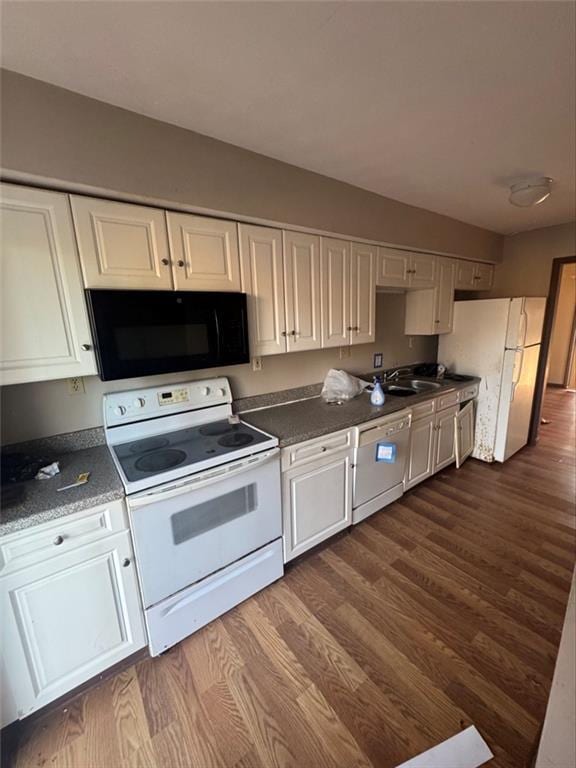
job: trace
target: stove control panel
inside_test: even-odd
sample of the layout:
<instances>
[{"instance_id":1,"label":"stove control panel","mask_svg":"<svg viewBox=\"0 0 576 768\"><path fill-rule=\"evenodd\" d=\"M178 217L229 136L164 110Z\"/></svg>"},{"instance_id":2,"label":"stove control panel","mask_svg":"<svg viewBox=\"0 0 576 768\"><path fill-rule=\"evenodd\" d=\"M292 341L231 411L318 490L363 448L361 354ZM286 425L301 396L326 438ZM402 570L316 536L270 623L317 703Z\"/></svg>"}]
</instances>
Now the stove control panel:
<instances>
[{"instance_id":1,"label":"stove control panel","mask_svg":"<svg viewBox=\"0 0 576 768\"><path fill-rule=\"evenodd\" d=\"M209 379L177 384L170 386L157 387L121 392L115 392L104 395L104 422L106 427L110 427L183 412L196 410L215 405L229 405L233 402L228 378L220 377L213 379Z\"/></svg>"}]
</instances>

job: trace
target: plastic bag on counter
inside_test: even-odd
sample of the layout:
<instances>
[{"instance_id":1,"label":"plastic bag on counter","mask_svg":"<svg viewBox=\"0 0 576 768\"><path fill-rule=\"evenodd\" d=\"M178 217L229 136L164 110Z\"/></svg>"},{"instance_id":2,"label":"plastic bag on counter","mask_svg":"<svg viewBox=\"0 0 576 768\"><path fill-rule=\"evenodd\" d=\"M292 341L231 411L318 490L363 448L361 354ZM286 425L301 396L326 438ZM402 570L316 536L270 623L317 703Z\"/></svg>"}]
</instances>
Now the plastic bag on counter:
<instances>
[{"instance_id":1,"label":"plastic bag on counter","mask_svg":"<svg viewBox=\"0 0 576 768\"><path fill-rule=\"evenodd\" d=\"M321 393L321 395L325 402L336 403L348 401L354 398L363 392L366 387L370 386L369 382L364 381L353 376L342 370L334 369L330 369L326 375Z\"/></svg>"}]
</instances>

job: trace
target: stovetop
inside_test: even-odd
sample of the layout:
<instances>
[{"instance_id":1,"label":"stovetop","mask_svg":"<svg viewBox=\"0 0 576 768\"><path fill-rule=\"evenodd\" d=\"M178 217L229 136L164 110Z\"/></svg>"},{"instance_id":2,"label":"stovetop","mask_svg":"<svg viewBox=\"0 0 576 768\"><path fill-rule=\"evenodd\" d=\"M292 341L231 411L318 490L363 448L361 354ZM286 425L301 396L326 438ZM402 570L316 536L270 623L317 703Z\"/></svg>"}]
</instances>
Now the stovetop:
<instances>
[{"instance_id":1,"label":"stovetop","mask_svg":"<svg viewBox=\"0 0 576 768\"><path fill-rule=\"evenodd\" d=\"M193 469L194 465L217 459L224 461L229 454L237 454L229 458L236 458L239 450L253 447L270 440L269 436L242 422L232 422L227 419L223 419L196 426L180 429L111 446L127 480L131 483L156 476L178 468L189 467Z\"/></svg>"}]
</instances>

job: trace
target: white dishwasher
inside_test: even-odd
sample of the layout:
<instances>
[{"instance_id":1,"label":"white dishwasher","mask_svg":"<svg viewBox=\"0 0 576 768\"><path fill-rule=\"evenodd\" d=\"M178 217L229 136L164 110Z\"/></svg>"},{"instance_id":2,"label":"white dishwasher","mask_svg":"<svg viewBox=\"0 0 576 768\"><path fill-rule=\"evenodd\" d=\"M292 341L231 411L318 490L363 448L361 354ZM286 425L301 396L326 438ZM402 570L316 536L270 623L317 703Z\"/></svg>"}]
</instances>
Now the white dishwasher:
<instances>
[{"instance_id":1,"label":"white dishwasher","mask_svg":"<svg viewBox=\"0 0 576 768\"><path fill-rule=\"evenodd\" d=\"M398 498L403 494L403 480L409 449L409 441L411 418L411 411L406 409L355 427L353 502L352 523L356 524Z\"/></svg>"}]
</instances>

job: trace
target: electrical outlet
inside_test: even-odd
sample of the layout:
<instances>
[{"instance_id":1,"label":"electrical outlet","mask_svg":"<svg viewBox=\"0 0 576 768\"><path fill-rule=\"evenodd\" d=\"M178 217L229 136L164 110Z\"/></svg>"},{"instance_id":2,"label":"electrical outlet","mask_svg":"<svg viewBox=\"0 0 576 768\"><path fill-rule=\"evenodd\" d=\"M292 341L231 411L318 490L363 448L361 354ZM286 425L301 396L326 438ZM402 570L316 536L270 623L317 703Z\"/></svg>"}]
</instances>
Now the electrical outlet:
<instances>
[{"instance_id":1,"label":"electrical outlet","mask_svg":"<svg viewBox=\"0 0 576 768\"><path fill-rule=\"evenodd\" d=\"M408 343L409 350L413 348L413 340L414 342L413 336L409 336Z\"/></svg>"},{"instance_id":2,"label":"electrical outlet","mask_svg":"<svg viewBox=\"0 0 576 768\"><path fill-rule=\"evenodd\" d=\"M261 357L254 357L251 362L252 364L252 370L255 371L261 371L263 366L262 359Z\"/></svg>"},{"instance_id":3,"label":"electrical outlet","mask_svg":"<svg viewBox=\"0 0 576 768\"><path fill-rule=\"evenodd\" d=\"M382 368L383 362L383 354L381 353L375 353L373 356L373 367L374 369L378 369Z\"/></svg>"},{"instance_id":4,"label":"electrical outlet","mask_svg":"<svg viewBox=\"0 0 576 768\"><path fill-rule=\"evenodd\" d=\"M344 359L349 358L351 355L351 350L349 346L339 347L339 356L341 360Z\"/></svg>"},{"instance_id":5,"label":"electrical outlet","mask_svg":"<svg viewBox=\"0 0 576 768\"><path fill-rule=\"evenodd\" d=\"M68 393L72 395L85 394L85 388L84 381L83 377L73 377L68 379Z\"/></svg>"}]
</instances>

